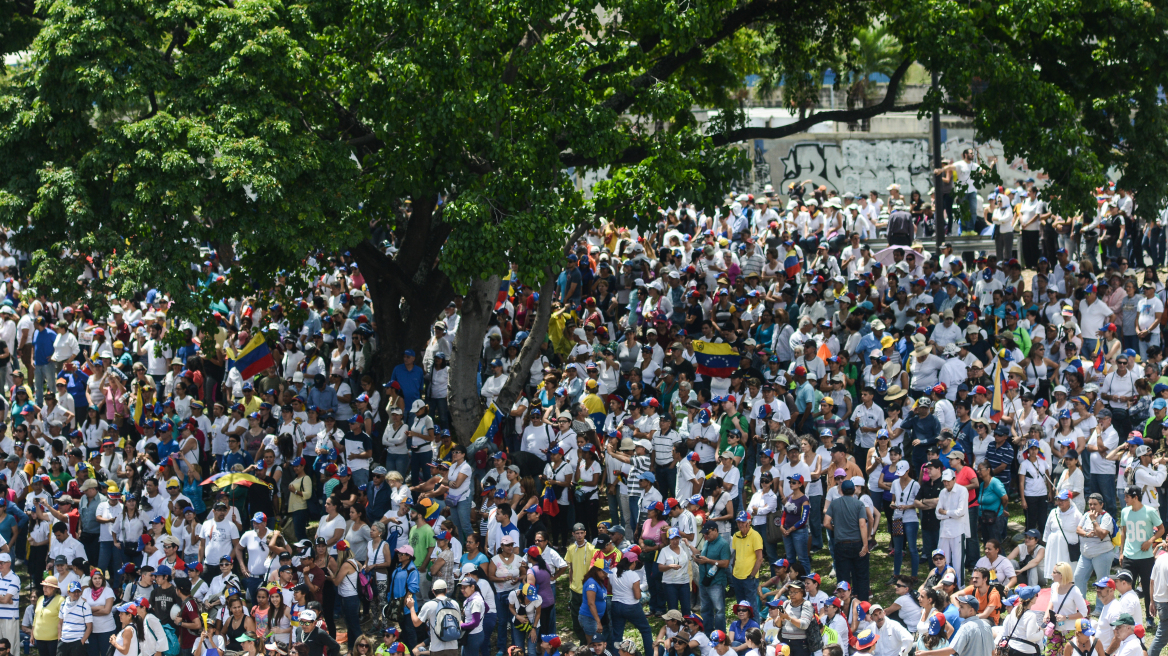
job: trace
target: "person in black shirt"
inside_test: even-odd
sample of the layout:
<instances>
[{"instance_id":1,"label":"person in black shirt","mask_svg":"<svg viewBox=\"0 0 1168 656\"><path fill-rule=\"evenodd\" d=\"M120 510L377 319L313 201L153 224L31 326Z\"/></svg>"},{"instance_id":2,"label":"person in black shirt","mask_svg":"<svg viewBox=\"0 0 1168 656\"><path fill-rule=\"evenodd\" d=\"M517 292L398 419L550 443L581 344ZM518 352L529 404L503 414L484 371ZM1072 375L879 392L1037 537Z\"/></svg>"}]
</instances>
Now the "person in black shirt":
<instances>
[{"instance_id":1,"label":"person in black shirt","mask_svg":"<svg viewBox=\"0 0 1168 656\"><path fill-rule=\"evenodd\" d=\"M920 489L916 497L916 502L920 524L923 548L923 553L930 554L936 549L939 541L939 522L935 510L939 493L942 488L941 476L944 468L939 460L934 459L927 462L919 481Z\"/></svg>"},{"instance_id":2,"label":"person in black shirt","mask_svg":"<svg viewBox=\"0 0 1168 656\"><path fill-rule=\"evenodd\" d=\"M150 603L149 612L157 617L162 624L177 629L177 627L171 618L170 610L172 606L180 604L181 600L171 580L173 574L169 566L161 564L155 572L155 586L149 597Z\"/></svg>"},{"instance_id":3,"label":"person in black shirt","mask_svg":"<svg viewBox=\"0 0 1168 656\"><path fill-rule=\"evenodd\" d=\"M533 504L520 512L520 518L517 527L522 536L524 549L536 544L535 539L537 533L546 532L547 528L542 519L541 507L537 504Z\"/></svg>"}]
</instances>

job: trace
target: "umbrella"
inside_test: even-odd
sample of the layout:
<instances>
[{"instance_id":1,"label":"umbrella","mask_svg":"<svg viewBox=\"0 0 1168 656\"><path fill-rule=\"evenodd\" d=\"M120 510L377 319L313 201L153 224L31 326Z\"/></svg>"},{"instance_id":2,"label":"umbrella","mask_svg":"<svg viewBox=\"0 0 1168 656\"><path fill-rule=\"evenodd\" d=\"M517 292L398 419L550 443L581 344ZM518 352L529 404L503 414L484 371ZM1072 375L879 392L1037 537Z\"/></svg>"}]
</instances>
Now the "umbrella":
<instances>
[{"instance_id":1,"label":"umbrella","mask_svg":"<svg viewBox=\"0 0 1168 656\"><path fill-rule=\"evenodd\" d=\"M917 259L918 268L925 257L925 256L909 247L897 245L886 248L878 252L874 255L874 259L882 264L886 268L894 266L895 262L893 258L893 253L898 250L902 251L907 255L910 251Z\"/></svg>"},{"instance_id":2,"label":"umbrella","mask_svg":"<svg viewBox=\"0 0 1168 656\"><path fill-rule=\"evenodd\" d=\"M238 472L225 475L218 478L214 481L214 486L221 489L233 484L240 484L245 486L249 486L253 484L267 485L266 483L252 475Z\"/></svg>"}]
</instances>

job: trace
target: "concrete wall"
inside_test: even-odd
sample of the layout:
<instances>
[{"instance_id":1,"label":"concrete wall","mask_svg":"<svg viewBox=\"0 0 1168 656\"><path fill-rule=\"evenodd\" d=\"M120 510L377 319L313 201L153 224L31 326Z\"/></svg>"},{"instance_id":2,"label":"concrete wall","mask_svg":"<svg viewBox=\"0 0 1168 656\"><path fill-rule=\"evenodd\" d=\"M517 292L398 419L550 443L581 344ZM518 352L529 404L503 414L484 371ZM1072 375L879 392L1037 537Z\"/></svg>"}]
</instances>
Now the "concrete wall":
<instances>
[{"instance_id":1,"label":"concrete wall","mask_svg":"<svg viewBox=\"0 0 1168 656\"><path fill-rule=\"evenodd\" d=\"M755 166L755 188L760 189L769 182L780 192L786 189L788 183L811 179L815 185L823 185L841 192L866 193L875 189L883 196L889 184L898 183L906 196L913 188L925 195L932 186L932 153L928 122L906 117L889 117L888 122L899 120L903 127L915 122L922 128L918 131L894 132L828 132L798 135L778 140L758 140L753 143ZM1008 161L1001 157L1000 143L974 144L972 129L943 129L942 157L954 161L960 158L962 150L975 146L984 162L995 156L999 157L996 169L1003 182L1011 187L1019 179L1035 178L1041 185L1046 176L1039 171L1031 171L1023 159ZM992 191L992 186L981 188L983 194Z\"/></svg>"}]
</instances>

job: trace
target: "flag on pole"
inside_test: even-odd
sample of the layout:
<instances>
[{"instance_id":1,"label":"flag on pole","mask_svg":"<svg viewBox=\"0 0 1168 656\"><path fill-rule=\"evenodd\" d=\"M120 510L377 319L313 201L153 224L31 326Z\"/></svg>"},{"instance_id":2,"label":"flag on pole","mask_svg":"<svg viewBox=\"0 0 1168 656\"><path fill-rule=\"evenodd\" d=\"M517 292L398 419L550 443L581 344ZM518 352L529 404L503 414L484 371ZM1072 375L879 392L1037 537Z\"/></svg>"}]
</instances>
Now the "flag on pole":
<instances>
[{"instance_id":1,"label":"flag on pole","mask_svg":"<svg viewBox=\"0 0 1168 656\"><path fill-rule=\"evenodd\" d=\"M501 278L500 285L494 309L497 311L504 306L507 301L508 297L511 292L511 288L514 276L514 272L508 272L507 276Z\"/></svg>"},{"instance_id":2,"label":"flag on pole","mask_svg":"<svg viewBox=\"0 0 1168 656\"><path fill-rule=\"evenodd\" d=\"M264 370L275 365L274 359L262 333L258 332L243 349L236 353L234 358L229 359L227 369L238 369L243 380L248 380Z\"/></svg>"},{"instance_id":3,"label":"flag on pole","mask_svg":"<svg viewBox=\"0 0 1168 656\"><path fill-rule=\"evenodd\" d=\"M481 437L486 437L488 442L493 442L506 416L493 402L485 412L480 422L472 436L471 443L477 440Z\"/></svg>"}]
</instances>

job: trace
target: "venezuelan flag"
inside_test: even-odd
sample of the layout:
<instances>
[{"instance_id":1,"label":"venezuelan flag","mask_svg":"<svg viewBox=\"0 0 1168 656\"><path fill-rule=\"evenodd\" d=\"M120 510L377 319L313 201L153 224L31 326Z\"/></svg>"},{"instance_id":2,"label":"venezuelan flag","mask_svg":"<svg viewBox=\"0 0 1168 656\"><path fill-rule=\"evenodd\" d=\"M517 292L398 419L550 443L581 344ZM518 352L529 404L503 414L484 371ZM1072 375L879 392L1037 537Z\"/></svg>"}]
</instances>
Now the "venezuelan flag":
<instances>
[{"instance_id":1,"label":"venezuelan flag","mask_svg":"<svg viewBox=\"0 0 1168 656\"><path fill-rule=\"evenodd\" d=\"M498 407L492 402L486 411L470 440L473 442L481 437L486 437L488 442L493 441L495 436L498 432L506 415L498 409Z\"/></svg>"},{"instance_id":2,"label":"venezuelan flag","mask_svg":"<svg viewBox=\"0 0 1168 656\"><path fill-rule=\"evenodd\" d=\"M257 332L250 342L241 350L235 354L234 359L229 359L227 369L235 368L239 370L243 380L248 380L264 370L275 365L274 359L262 333Z\"/></svg>"},{"instance_id":3,"label":"venezuelan flag","mask_svg":"<svg viewBox=\"0 0 1168 656\"><path fill-rule=\"evenodd\" d=\"M560 510L558 501L553 486L549 483L545 483L541 496L541 508L544 513L552 517L557 516Z\"/></svg>"},{"instance_id":4,"label":"venezuelan flag","mask_svg":"<svg viewBox=\"0 0 1168 656\"><path fill-rule=\"evenodd\" d=\"M801 262L796 251L792 249L788 251L784 263L786 276L790 278L798 275L801 271Z\"/></svg>"},{"instance_id":5,"label":"venezuelan flag","mask_svg":"<svg viewBox=\"0 0 1168 656\"><path fill-rule=\"evenodd\" d=\"M1103 344L1104 340L1102 339L1096 339L1096 345L1094 355L1094 367L1097 372L1103 372L1105 367Z\"/></svg>"},{"instance_id":6,"label":"venezuelan flag","mask_svg":"<svg viewBox=\"0 0 1168 656\"><path fill-rule=\"evenodd\" d=\"M717 343L694 340L694 346L697 363L697 373L715 378L728 378L733 372L739 368L739 355L733 347L724 343Z\"/></svg>"},{"instance_id":7,"label":"venezuelan flag","mask_svg":"<svg viewBox=\"0 0 1168 656\"><path fill-rule=\"evenodd\" d=\"M513 283L514 272L509 272L506 276L501 279L494 310L497 311L504 306L507 301L508 297L511 292L511 288Z\"/></svg>"}]
</instances>

